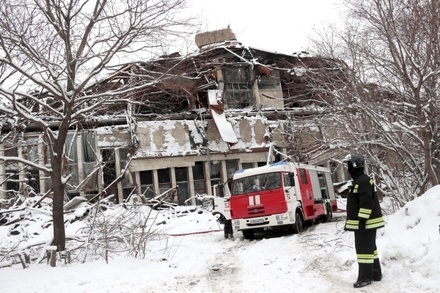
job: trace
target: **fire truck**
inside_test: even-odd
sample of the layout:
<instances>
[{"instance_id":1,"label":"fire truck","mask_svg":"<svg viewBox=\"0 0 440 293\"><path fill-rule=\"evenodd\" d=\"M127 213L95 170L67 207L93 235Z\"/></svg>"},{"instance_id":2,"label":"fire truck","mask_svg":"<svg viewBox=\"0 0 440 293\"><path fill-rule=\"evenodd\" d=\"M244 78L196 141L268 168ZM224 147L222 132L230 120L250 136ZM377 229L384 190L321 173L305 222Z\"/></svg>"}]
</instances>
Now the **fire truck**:
<instances>
[{"instance_id":1,"label":"fire truck","mask_svg":"<svg viewBox=\"0 0 440 293\"><path fill-rule=\"evenodd\" d=\"M326 221L332 218L332 213L338 209L332 183L330 170L324 167L288 162L278 162L265 166L241 170L235 172L229 185L214 186L214 211L221 214L225 221L231 220L234 231L241 231L245 239L251 239L255 237L255 233L259 233L269 229L285 229L294 233L302 232L305 223L314 223L320 221ZM225 230L225 238L227 234Z\"/></svg>"}]
</instances>

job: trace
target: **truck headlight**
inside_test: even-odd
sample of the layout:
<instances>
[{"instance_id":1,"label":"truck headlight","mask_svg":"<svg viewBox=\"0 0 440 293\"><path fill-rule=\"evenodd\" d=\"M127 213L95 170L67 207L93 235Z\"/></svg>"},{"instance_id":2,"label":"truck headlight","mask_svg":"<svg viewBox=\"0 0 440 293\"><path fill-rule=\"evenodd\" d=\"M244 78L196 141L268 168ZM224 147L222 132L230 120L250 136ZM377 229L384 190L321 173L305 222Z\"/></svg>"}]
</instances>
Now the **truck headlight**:
<instances>
[{"instance_id":1,"label":"truck headlight","mask_svg":"<svg viewBox=\"0 0 440 293\"><path fill-rule=\"evenodd\" d=\"M279 214L281 215L276 215L276 221L281 221L286 220L288 219L288 215L286 214Z\"/></svg>"}]
</instances>

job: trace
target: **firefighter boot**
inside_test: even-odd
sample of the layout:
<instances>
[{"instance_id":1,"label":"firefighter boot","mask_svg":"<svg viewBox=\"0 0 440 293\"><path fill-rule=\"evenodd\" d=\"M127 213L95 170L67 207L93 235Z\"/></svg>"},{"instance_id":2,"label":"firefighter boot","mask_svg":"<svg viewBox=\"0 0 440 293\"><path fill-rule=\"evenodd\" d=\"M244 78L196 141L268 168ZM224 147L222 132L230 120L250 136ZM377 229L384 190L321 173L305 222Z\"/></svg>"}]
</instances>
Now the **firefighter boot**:
<instances>
[{"instance_id":1,"label":"firefighter boot","mask_svg":"<svg viewBox=\"0 0 440 293\"><path fill-rule=\"evenodd\" d=\"M373 264L366 264L360 263L359 265L359 269L358 278L356 282L353 285L354 288L360 288L371 284L371 282L373 275Z\"/></svg>"},{"instance_id":2,"label":"firefighter boot","mask_svg":"<svg viewBox=\"0 0 440 293\"><path fill-rule=\"evenodd\" d=\"M380 262L378 258L377 257L374 261L374 271L373 280L376 281L381 281L382 277L382 274Z\"/></svg>"},{"instance_id":3,"label":"firefighter boot","mask_svg":"<svg viewBox=\"0 0 440 293\"><path fill-rule=\"evenodd\" d=\"M360 288L371 284L371 281L369 280L364 280L366 281L357 280L359 281L355 281L357 282L353 284L353 287L356 288Z\"/></svg>"}]
</instances>

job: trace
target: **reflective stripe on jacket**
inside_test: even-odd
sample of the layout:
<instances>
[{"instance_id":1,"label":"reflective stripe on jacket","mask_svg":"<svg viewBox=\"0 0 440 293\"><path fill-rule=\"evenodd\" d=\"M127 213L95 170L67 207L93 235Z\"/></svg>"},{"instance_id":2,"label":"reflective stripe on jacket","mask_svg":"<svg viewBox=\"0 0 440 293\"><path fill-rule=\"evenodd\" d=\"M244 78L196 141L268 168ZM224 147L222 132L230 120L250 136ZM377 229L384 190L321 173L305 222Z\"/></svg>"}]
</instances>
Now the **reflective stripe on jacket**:
<instances>
[{"instance_id":1,"label":"reflective stripe on jacket","mask_svg":"<svg viewBox=\"0 0 440 293\"><path fill-rule=\"evenodd\" d=\"M365 229L376 229L384 227L384 221L378 199L374 190L374 181L360 170L358 174L355 174L352 187L347 198L347 219L345 225L345 230L354 231L359 230L360 223L365 226Z\"/></svg>"}]
</instances>

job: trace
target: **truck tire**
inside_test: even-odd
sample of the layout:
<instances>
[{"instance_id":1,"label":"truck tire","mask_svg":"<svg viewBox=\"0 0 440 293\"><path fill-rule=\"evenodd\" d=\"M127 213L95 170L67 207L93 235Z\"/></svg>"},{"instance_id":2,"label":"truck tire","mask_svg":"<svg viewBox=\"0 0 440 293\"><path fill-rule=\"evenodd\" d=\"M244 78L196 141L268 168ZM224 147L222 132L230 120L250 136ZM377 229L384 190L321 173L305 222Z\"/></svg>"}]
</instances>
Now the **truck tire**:
<instances>
[{"instance_id":1,"label":"truck tire","mask_svg":"<svg viewBox=\"0 0 440 293\"><path fill-rule=\"evenodd\" d=\"M246 230L242 230L243 237L246 239L254 239L255 233L256 232L252 229L244 229Z\"/></svg>"},{"instance_id":2,"label":"truck tire","mask_svg":"<svg viewBox=\"0 0 440 293\"><path fill-rule=\"evenodd\" d=\"M297 234L303 231L303 225L304 223L301 212L298 210L297 209L295 216L295 224L293 224L293 233Z\"/></svg>"}]
</instances>

